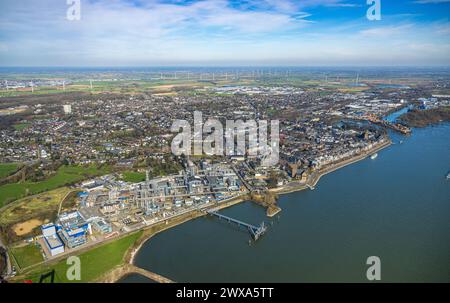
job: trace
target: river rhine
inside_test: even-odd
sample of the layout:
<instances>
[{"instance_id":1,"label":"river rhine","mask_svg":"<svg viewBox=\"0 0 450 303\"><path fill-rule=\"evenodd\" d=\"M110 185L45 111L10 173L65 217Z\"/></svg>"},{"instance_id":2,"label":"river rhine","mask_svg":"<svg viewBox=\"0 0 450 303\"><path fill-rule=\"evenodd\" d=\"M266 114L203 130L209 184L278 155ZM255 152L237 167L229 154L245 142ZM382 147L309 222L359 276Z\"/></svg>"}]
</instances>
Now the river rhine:
<instances>
[{"instance_id":1,"label":"river rhine","mask_svg":"<svg viewBox=\"0 0 450 303\"><path fill-rule=\"evenodd\" d=\"M383 282L450 282L450 181L444 178L450 168L450 123L422 129L415 129L410 137L391 134L394 144L380 152L375 161L368 158L322 177L314 191L307 190L281 196L279 202L282 212L276 218L268 219L265 215L265 210L249 202L243 203L222 211L226 215L254 224L264 221L269 224L268 232L258 241L249 245L250 234L215 218L204 217L188 222L157 235L146 242L136 256L135 265L159 274L178 282L365 282L368 256L378 256L381 260L381 277ZM140 281L139 277L133 277L133 281Z\"/></svg>"}]
</instances>

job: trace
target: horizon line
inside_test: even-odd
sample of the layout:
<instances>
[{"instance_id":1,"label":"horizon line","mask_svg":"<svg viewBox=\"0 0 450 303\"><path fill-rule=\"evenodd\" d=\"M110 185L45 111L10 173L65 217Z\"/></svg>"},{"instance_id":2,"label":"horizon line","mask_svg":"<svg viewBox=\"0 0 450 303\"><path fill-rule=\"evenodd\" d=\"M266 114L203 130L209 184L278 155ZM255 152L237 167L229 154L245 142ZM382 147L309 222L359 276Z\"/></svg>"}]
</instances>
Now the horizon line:
<instances>
[{"instance_id":1,"label":"horizon line","mask_svg":"<svg viewBox=\"0 0 450 303\"><path fill-rule=\"evenodd\" d=\"M139 65L141 66L133 65L120 65L116 66L112 65L94 65L72 66L47 66L43 65L29 66L21 66L17 65L11 66L0 66L0 68L75 68L144 68L175 68L179 67L188 68L450 68L450 64L448 65L354 65L348 64L350 65L185 65L179 64L181 65Z\"/></svg>"}]
</instances>

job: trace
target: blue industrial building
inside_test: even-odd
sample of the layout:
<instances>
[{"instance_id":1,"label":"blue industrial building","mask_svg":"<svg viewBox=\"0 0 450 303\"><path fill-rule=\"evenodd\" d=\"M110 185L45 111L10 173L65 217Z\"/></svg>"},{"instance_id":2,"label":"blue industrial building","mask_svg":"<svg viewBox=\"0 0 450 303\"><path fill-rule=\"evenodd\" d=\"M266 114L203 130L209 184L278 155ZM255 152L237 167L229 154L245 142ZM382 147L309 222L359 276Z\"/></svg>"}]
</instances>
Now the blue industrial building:
<instances>
[{"instance_id":1,"label":"blue industrial building","mask_svg":"<svg viewBox=\"0 0 450 303\"><path fill-rule=\"evenodd\" d=\"M80 212L76 211L71 213L61 215L58 220L58 224L57 229L62 239L67 247L72 248L85 244L87 241L87 235L91 233L91 228L90 223L86 222L79 213Z\"/></svg>"}]
</instances>

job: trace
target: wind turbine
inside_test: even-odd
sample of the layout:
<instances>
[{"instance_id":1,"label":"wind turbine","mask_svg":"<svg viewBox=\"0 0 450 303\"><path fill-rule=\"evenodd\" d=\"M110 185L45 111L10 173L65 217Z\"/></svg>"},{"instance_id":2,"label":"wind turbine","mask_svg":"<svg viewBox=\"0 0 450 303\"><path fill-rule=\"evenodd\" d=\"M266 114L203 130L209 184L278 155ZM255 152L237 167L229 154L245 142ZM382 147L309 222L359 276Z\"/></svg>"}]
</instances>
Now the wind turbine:
<instances>
[{"instance_id":1,"label":"wind turbine","mask_svg":"<svg viewBox=\"0 0 450 303\"><path fill-rule=\"evenodd\" d=\"M93 87L92 80L90 80L90 86L91 92L93 89Z\"/></svg>"},{"instance_id":2,"label":"wind turbine","mask_svg":"<svg viewBox=\"0 0 450 303\"><path fill-rule=\"evenodd\" d=\"M34 93L34 86L32 81L30 82L32 93Z\"/></svg>"},{"instance_id":3,"label":"wind turbine","mask_svg":"<svg viewBox=\"0 0 450 303\"><path fill-rule=\"evenodd\" d=\"M5 82L6 89L8 92L8 82L6 79Z\"/></svg>"}]
</instances>

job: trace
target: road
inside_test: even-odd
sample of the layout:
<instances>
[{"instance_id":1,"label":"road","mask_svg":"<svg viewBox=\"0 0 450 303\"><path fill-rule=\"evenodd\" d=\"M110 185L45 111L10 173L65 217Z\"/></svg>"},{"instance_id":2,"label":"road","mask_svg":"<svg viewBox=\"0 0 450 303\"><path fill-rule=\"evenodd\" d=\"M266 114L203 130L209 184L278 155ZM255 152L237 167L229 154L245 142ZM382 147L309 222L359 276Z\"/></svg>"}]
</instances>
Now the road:
<instances>
[{"instance_id":1,"label":"road","mask_svg":"<svg viewBox=\"0 0 450 303\"><path fill-rule=\"evenodd\" d=\"M70 194L77 191L81 191L81 189L74 189L76 190L71 190L68 192L66 194L61 200L59 204L58 213L57 212L57 217L59 217L62 207L62 205L63 203Z\"/></svg>"},{"instance_id":2,"label":"road","mask_svg":"<svg viewBox=\"0 0 450 303\"><path fill-rule=\"evenodd\" d=\"M253 190L252 186L249 185L246 180L244 180L243 176L242 178L235 166L232 163L231 167L232 169L244 185L247 189L250 192L254 191Z\"/></svg>"}]
</instances>

